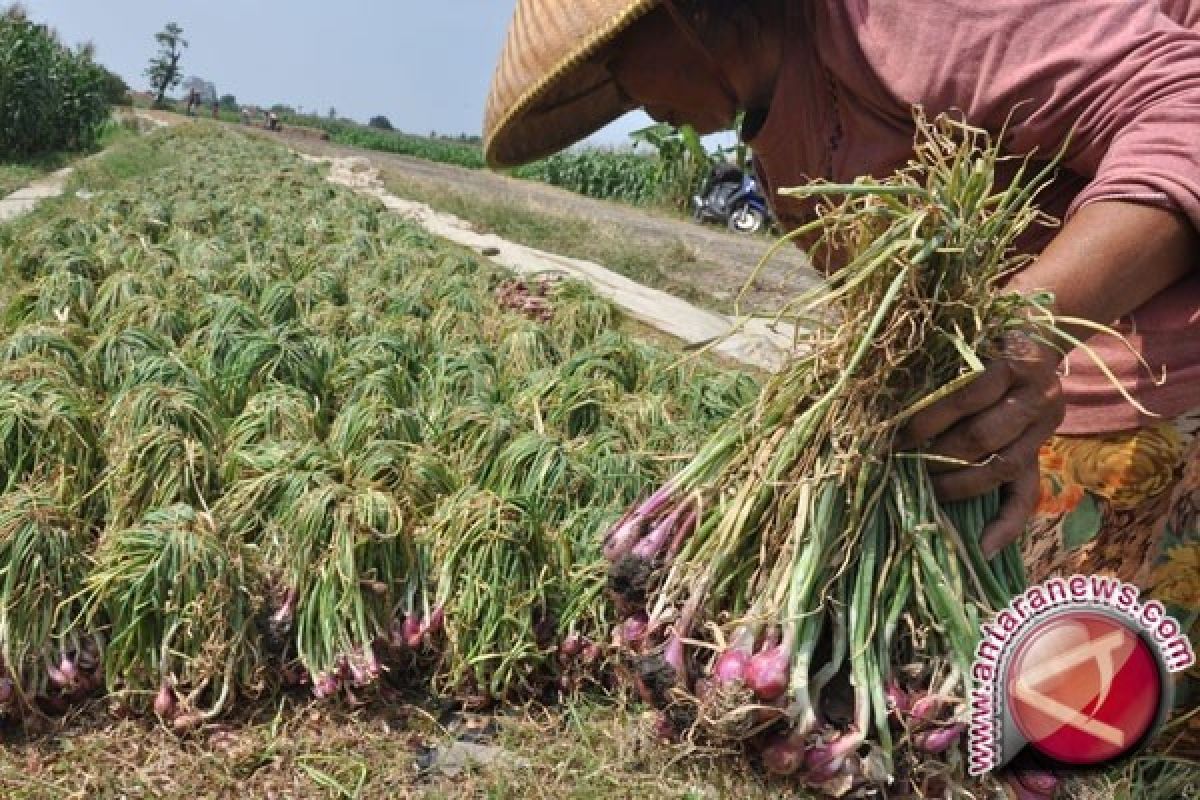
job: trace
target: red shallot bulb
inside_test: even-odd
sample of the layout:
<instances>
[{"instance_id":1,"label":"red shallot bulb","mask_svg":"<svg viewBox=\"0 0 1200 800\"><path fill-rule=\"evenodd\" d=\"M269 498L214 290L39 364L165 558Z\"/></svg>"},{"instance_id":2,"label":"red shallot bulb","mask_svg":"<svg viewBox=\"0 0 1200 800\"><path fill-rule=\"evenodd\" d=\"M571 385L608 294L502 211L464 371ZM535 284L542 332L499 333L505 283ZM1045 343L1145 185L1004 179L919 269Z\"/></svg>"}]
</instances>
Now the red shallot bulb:
<instances>
[{"instance_id":1,"label":"red shallot bulb","mask_svg":"<svg viewBox=\"0 0 1200 800\"><path fill-rule=\"evenodd\" d=\"M635 513L629 513L616 523L606 536L603 546L603 557L610 562L615 562L631 550L635 545L640 537L642 526L642 519Z\"/></svg>"},{"instance_id":2,"label":"red shallot bulb","mask_svg":"<svg viewBox=\"0 0 1200 800\"><path fill-rule=\"evenodd\" d=\"M957 741L965 728L960 722L948 726L937 728L917 734L915 742L918 747L929 754L940 754L951 748Z\"/></svg>"},{"instance_id":3,"label":"red shallot bulb","mask_svg":"<svg viewBox=\"0 0 1200 800\"><path fill-rule=\"evenodd\" d=\"M1013 779L1021 784L1024 788L1041 795L1052 796L1058 787L1059 780L1053 773L1047 770L1033 769L1015 769L1010 772Z\"/></svg>"},{"instance_id":4,"label":"red shallot bulb","mask_svg":"<svg viewBox=\"0 0 1200 800\"><path fill-rule=\"evenodd\" d=\"M788 674L790 663L790 647L782 643L777 645L766 647L751 658L745 670L744 681L748 687L754 691L759 700L772 701L782 696L788 688Z\"/></svg>"},{"instance_id":5,"label":"red shallot bulb","mask_svg":"<svg viewBox=\"0 0 1200 800\"><path fill-rule=\"evenodd\" d=\"M828 782L840 774L845 764L846 757L855 751L863 741L863 736L857 732L839 736L831 741L817 745L809 750L807 761L809 781L818 785Z\"/></svg>"},{"instance_id":6,"label":"red shallot bulb","mask_svg":"<svg viewBox=\"0 0 1200 800\"><path fill-rule=\"evenodd\" d=\"M653 560L674 536L682 514L686 507L681 506L665 517L654 526L649 533L638 541L631 549L631 554L638 559L647 560Z\"/></svg>"},{"instance_id":7,"label":"red shallot bulb","mask_svg":"<svg viewBox=\"0 0 1200 800\"><path fill-rule=\"evenodd\" d=\"M79 671L74 660L68 655L64 653L61 657L58 669L66 681L66 685L74 685L77 681L79 677Z\"/></svg>"},{"instance_id":8,"label":"red shallot bulb","mask_svg":"<svg viewBox=\"0 0 1200 800\"><path fill-rule=\"evenodd\" d=\"M737 683L743 683L753 655L754 634L748 626L740 626L733 634L728 648L719 655L713 666L712 676L718 685L727 686Z\"/></svg>"},{"instance_id":9,"label":"red shallot bulb","mask_svg":"<svg viewBox=\"0 0 1200 800\"><path fill-rule=\"evenodd\" d=\"M174 691L168 684L163 683L155 697L153 704L154 712L160 717L164 719L168 719L174 716L176 712L177 706L176 696Z\"/></svg>"},{"instance_id":10,"label":"red shallot bulb","mask_svg":"<svg viewBox=\"0 0 1200 800\"><path fill-rule=\"evenodd\" d=\"M338 691L340 687L340 682L337 676L331 673L322 673L313 681L313 695L319 699L323 699L335 695Z\"/></svg>"},{"instance_id":11,"label":"red shallot bulb","mask_svg":"<svg viewBox=\"0 0 1200 800\"><path fill-rule=\"evenodd\" d=\"M763 750L762 755L764 767L773 774L784 776L792 774L804 767L808 751L804 736L798 731L792 731L784 735L780 735L771 740Z\"/></svg>"},{"instance_id":12,"label":"red shallot bulb","mask_svg":"<svg viewBox=\"0 0 1200 800\"><path fill-rule=\"evenodd\" d=\"M1054 800L1056 789L1046 792L1036 791L1027 787L1025 784L1011 775L1008 775L1006 781L1008 788L1012 790L1012 795L1015 800Z\"/></svg>"},{"instance_id":13,"label":"red shallot bulb","mask_svg":"<svg viewBox=\"0 0 1200 800\"><path fill-rule=\"evenodd\" d=\"M403 624L403 631L405 643L412 649L416 649L420 648L422 641L422 624L420 619L415 612L410 612L406 617Z\"/></svg>"},{"instance_id":14,"label":"red shallot bulb","mask_svg":"<svg viewBox=\"0 0 1200 800\"><path fill-rule=\"evenodd\" d=\"M573 632L567 635L561 643L559 649L561 654L568 659L572 659L580 655L583 648L583 643L581 638L578 634Z\"/></svg>"},{"instance_id":15,"label":"red shallot bulb","mask_svg":"<svg viewBox=\"0 0 1200 800\"><path fill-rule=\"evenodd\" d=\"M911 714L915 719L927 722L932 722L936 720L943 705L943 700L936 695L930 694L926 694L919 697L912 702L911 709Z\"/></svg>"},{"instance_id":16,"label":"red shallot bulb","mask_svg":"<svg viewBox=\"0 0 1200 800\"><path fill-rule=\"evenodd\" d=\"M620 628L620 637L623 644L627 647L631 647L639 643L646 633L649 622L649 618L645 611L638 611L624 620Z\"/></svg>"}]
</instances>

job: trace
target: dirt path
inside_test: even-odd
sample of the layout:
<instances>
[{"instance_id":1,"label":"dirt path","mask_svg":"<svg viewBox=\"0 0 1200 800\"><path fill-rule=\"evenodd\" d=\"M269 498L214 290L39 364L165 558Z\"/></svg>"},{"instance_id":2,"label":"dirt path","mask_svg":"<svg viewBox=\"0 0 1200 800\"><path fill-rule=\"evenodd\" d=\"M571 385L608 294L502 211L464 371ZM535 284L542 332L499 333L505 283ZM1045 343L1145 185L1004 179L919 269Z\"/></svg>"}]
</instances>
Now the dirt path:
<instances>
[{"instance_id":1,"label":"dirt path","mask_svg":"<svg viewBox=\"0 0 1200 800\"><path fill-rule=\"evenodd\" d=\"M281 138L298 151L321 157L363 157L383 173L394 173L407 180L464 191L494 202L501 202L549 216L582 219L655 247L681 245L696 258L685 270L703 292L719 300L729 300L742 289L750 272L772 243L767 237L740 237L713 226L703 226L656 212L590 198L537 182L515 179L484 170L476 170L314 140L306 137L288 137L285 132ZM748 309L774 308L783 299L812 284L817 278L798 249L787 247L768 264L746 297Z\"/></svg>"}]
</instances>

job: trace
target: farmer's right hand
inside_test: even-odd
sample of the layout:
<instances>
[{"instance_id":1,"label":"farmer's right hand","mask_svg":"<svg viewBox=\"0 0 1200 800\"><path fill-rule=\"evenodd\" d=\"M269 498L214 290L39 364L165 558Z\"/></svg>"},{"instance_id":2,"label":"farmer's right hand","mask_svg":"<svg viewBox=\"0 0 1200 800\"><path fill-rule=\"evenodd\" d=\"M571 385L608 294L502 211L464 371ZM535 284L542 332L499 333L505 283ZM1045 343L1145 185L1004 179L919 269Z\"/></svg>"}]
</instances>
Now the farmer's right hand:
<instances>
[{"instance_id":1,"label":"farmer's right hand","mask_svg":"<svg viewBox=\"0 0 1200 800\"><path fill-rule=\"evenodd\" d=\"M928 461L938 499L946 502L971 498L1000 487L1004 496L998 516L983 530L982 549L990 557L1018 538L1036 507L1040 486L1038 466L1038 450L1061 423L1066 408L1057 371L1062 354L1020 332L1005 336L1000 356L987 363L984 372L970 384L915 414L902 433L902 447L917 447L944 460Z\"/></svg>"}]
</instances>

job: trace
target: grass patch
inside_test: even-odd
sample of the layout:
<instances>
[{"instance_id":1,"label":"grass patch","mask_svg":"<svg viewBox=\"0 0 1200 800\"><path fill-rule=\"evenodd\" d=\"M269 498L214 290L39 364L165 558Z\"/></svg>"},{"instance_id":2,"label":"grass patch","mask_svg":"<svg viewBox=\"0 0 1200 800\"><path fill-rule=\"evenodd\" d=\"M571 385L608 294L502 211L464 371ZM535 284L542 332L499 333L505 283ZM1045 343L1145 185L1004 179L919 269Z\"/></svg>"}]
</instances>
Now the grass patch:
<instances>
[{"instance_id":1,"label":"grass patch","mask_svg":"<svg viewBox=\"0 0 1200 800\"><path fill-rule=\"evenodd\" d=\"M704 758L648 739L636 713L612 704L584 699L556 709L481 716L444 711L417 698L392 699L353 712L316 705L305 699L286 697L278 704L180 738L149 720L112 721L101 702L65 719L46 723L41 731L9 731L0 754L0 795L9 800L56 800L67 797L228 798L326 798L342 800L381 800L404 797L564 798L587 800L616 797L689 799L732 797L759 800L780 796L781 786L772 787L733 758ZM452 767L453 757L445 755L456 740L497 755L493 760Z\"/></svg>"},{"instance_id":2,"label":"grass patch","mask_svg":"<svg viewBox=\"0 0 1200 800\"><path fill-rule=\"evenodd\" d=\"M174 158L172 151L175 145L163 135L154 132L141 136L128 135L118 138L107 152L97 157L89 159L79 164L69 179L66 186L68 195L82 187L92 192L115 188L127 180L151 173L170 165ZM180 135L202 135L198 132L184 131Z\"/></svg>"},{"instance_id":3,"label":"grass patch","mask_svg":"<svg viewBox=\"0 0 1200 800\"><path fill-rule=\"evenodd\" d=\"M0 163L0 197L6 196L28 185L35 180L67 166L132 135L131 130L120 122L112 121L106 125L100 134L94 147L85 151L72 151L43 154L31 159Z\"/></svg>"},{"instance_id":4,"label":"grass patch","mask_svg":"<svg viewBox=\"0 0 1200 800\"><path fill-rule=\"evenodd\" d=\"M702 753L652 740L637 707L626 707L620 700L580 699L556 707L483 715L450 712L424 696L391 696L356 711L318 704L301 695L287 695L271 706L251 706L235 717L181 738L149 719L113 720L100 699L64 718L4 730L0 748L0 796L8 800L59 800L66 797L113 798L153 797L161 800L318 798L332 800L390 800L394 798L488 798L492 800L600 800L604 798L670 798L680 800L813 798L795 785L765 777L742 758ZM1097 775L1080 776L1063 788L1063 800L1180 800L1200 778L1196 763L1145 755ZM446 754L456 740L497 755L493 760L450 770Z\"/></svg>"},{"instance_id":5,"label":"grass patch","mask_svg":"<svg viewBox=\"0 0 1200 800\"><path fill-rule=\"evenodd\" d=\"M385 166L382 175L386 188L396 195L424 203L435 209L470 221L477 230L498 235L511 241L561 255L593 261L642 284L666 291L708 309L727 310L720 301L684 279L684 273L698 264L697 255L679 239L668 245L645 243L576 217L542 212L487 200L444 186L397 175Z\"/></svg>"}]
</instances>

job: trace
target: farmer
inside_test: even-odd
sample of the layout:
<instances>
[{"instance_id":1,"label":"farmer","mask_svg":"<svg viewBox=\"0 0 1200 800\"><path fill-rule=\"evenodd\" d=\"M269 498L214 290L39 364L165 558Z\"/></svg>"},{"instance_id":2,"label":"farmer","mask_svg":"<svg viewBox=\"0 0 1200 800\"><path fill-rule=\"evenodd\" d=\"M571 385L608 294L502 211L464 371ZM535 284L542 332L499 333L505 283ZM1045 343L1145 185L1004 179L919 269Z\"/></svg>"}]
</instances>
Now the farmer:
<instances>
[{"instance_id":1,"label":"farmer","mask_svg":"<svg viewBox=\"0 0 1200 800\"><path fill-rule=\"evenodd\" d=\"M942 499L966 498L1002 486L1007 497L1001 514L985 533L984 548L992 552L1030 526L1025 552L1037 579L1052 571L1110 571L1149 588L1191 626L1200 607L1200 170L1200 0L1092 0L1084 2L930 0L520 0L487 102L485 156L493 167L518 165L562 149L637 107L659 121L710 133L731 127L739 110L745 112L740 135L756 154L756 167L782 225L793 229L810 218L811 206L772 191L820 178L845 183L864 173L884 177L905 164L912 152L914 104L931 116L951 109L996 135L1007 122L1006 149L1013 154L1054 154L1074 128L1059 177L1041 197L1041 207L1065 222L1030 234L1023 246L1040 257L1009 284L1020 291L1049 290L1060 314L1116 327L1129 343L1072 326L1151 416L1127 402L1091 358L1014 336L977 381L914 417L907 429L910 442L974 466L940 467L936 479Z\"/></svg>"}]
</instances>

